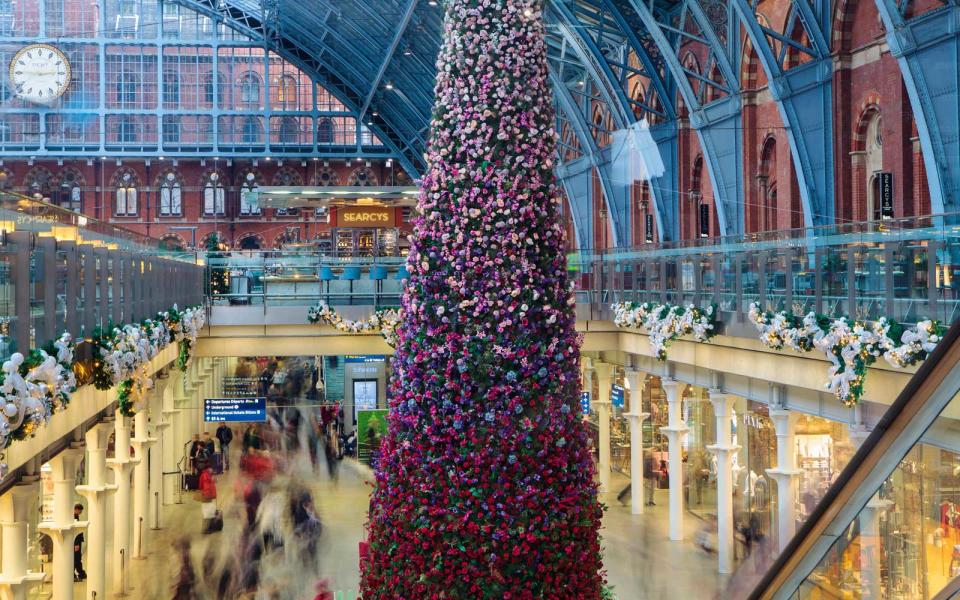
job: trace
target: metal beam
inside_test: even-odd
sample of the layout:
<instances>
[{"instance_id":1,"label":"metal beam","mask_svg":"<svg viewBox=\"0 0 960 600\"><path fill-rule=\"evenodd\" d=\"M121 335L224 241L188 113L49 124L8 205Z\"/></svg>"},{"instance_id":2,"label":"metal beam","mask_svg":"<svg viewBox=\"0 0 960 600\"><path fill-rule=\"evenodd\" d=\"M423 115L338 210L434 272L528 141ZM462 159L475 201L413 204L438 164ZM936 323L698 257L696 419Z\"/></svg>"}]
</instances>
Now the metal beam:
<instances>
[{"instance_id":1,"label":"metal beam","mask_svg":"<svg viewBox=\"0 0 960 600\"><path fill-rule=\"evenodd\" d=\"M391 42L375 76L371 83L370 88L366 96L359 112L359 119L363 119L390 63L394 56L414 14L416 8L418 4L418 0L410 0L405 12L400 22L397 27L395 35Z\"/></svg>"},{"instance_id":2,"label":"metal beam","mask_svg":"<svg viewBox=\"0 0 960 600\"><path fill-rule=\"evenodd\" d=\"M832 59L825 35L806 0L791 0L811 42L812 61L788 70L784 70L754 12L746 0L730 0L744 26L768 79L768 87L777 106L785 129L798 182L805 227L833 224L835 214L832 111L833 107L832 86Z\"/></svg>"},{"instance_id":3,"label":"metal beam","mask_svg":"<svg viewBox=\"0 0 960 600\"><path fill-rule=\"evenodd\" d=\"M874 0L884 24L890 53L897 59L914 115L927 176L933 215L958 211L960 200L960 116L956 106L960 95L960 68L957 63L960 52L960 40L956 32L956 23L960 22L960 6L952 4L907 20L895 0Z\"/></svg>"},{"instance_id":4,"label":"metal beam","mask_svg":"<svg viewBox=\"0 0 960 600\"><path fill-rule=\"evenodd\" d=\"M736 78L727 80L727 85L733 89L728 96L704 105L692 88L682 65L661 24L642 0L628 0L630 5L641 20L657 46L689 111L691 124L697 133L707 166L713 190L719 228L722 235L742 233L744 228L743 205L741 114L739 92ZM705 16L695 0L682 3L682 8L690 8L692 16L711 45L711 49L725 78L732 72L724 51Z\"/></svg>"}]
</instances>

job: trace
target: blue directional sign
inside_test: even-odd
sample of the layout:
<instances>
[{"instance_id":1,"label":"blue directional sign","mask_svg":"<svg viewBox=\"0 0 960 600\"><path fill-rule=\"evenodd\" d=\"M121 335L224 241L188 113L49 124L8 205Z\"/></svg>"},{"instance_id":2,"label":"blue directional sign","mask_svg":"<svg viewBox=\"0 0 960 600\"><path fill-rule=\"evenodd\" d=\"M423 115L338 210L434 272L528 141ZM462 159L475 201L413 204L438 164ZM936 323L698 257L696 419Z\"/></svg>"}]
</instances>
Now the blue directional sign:
<instances>
[{"instance_id":1,"label":"blue directional sign","mask_svg":"<svg viewBox=\"0 0 960 600\"><path fill-rule=\"evenodd\" d=\"M621 385L613 384L611 390L611 398L612 406L615 407L622 408L624 405L624 389Z\"/></svg>"},{"instance_id":2,"label":"blue directional sign","mask_svg":"<svg viewBox=\"0 0 960 600\"><path fill-rule=\"evenodd\" d=\"M581 393L581 397L580 402L582 414L589 415L590 411L590 393L586 391Z\"/></svg>"},{"instance_id":3,"label":"blue directional sign","mask_svg":"<svg viewBox=\"0 0 960 600\"><path fill-rule=\"evenodd\" d=\"M245 398L208 398L204 400L204 422L266 422L266 397L247 397Z\"/></svg>"}]
</instances>

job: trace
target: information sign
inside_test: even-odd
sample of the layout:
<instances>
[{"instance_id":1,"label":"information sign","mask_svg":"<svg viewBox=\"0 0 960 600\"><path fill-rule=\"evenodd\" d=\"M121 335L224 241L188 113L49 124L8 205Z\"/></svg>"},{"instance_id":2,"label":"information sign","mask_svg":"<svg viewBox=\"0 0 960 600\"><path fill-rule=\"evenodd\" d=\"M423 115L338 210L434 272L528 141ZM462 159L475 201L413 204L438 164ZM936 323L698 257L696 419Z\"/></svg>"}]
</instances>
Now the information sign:
<instances>
[{"instance_id":1,"label":"information sign","mask_svg":"<svg viewBox=\"0 0 960 600\"><path fill-rule=\"evenodd\" d=\"M580 403L582 415L589 415L590 411L590 393L584 390L581 394Z\"/></svg>"},{"instance_id":2,"label":"information sign","mask_svg":"<svg viewBox=\"0 0 960 600\"><path fill-rule=\"evenodd\" d=\"M624 405L624 389L621 385L613 384L611 388L611 398L612 406L615 407L622 408Z\"/></svg>"},{"instance_id":3,"label":"information sign","mask_svg":"<svg viewBox=\"0 0 960 600\"><path fill-rule=\"evenodd\" d=\"M246 397L244 398L208 398L204 400L204 422L266 422L266 397Z\"/></svg>"},{"instance_id":4,"label":"information sign","mask_svg":"<svg viewBox=\"0 0 960 600\"><path fill-rule=\"evenodd\" d=\"M879 186L880 196L881 218L886 219L892 219L894 215L893 190L893 172L881 172L877 174Z\"/></svg>"}]
</instances>

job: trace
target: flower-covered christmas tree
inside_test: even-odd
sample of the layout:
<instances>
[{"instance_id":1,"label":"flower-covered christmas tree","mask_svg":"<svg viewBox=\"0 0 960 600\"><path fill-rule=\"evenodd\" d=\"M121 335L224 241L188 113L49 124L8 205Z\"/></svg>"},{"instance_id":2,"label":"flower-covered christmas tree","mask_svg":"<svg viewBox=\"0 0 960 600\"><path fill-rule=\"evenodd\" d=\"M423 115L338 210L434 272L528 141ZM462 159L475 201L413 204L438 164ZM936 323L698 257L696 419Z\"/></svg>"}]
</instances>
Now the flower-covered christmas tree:
<instances>
[{"instance_id":1,"label":"flower-covered christmas tree","mask_svg":"<svg viewBox=\"0 0 960 600\"><path fill-rule=\"evenodd\" d=\"M559 198L552 169L556 141L539 0L447 0L443 47L439 59L431 140L408 267L411 275L404 297L392 382L389 432L383 442L370 513L370 556L363 569L363 599L597 599L601 595L602 577L598 530L601 515L586 436L578 412L579 348L559 220Z\"/></svg>"}]
</instances>

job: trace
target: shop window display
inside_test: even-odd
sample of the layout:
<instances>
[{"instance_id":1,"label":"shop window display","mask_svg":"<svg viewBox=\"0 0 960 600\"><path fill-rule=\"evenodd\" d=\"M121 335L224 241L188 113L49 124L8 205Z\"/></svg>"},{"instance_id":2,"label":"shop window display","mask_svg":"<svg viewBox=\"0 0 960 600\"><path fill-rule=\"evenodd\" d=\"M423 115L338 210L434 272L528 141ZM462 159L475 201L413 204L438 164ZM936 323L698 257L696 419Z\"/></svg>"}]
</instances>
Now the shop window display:
<instances>
[{"instance_id":1,"label":"shop window display","mask_svg":"<svg viewBox=\"0 0 960 600\"><path fill-rule=\"evenodd\" d=\"M918 444L907 455L851 524L800 588L798 596L799 600L841 597L869 597L923 600L936 597L954 577L960 576L960 479L960 454L925 444Z\"/></svg>"}]
</instances>

